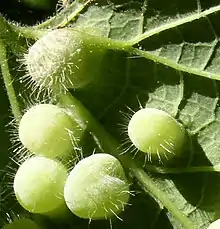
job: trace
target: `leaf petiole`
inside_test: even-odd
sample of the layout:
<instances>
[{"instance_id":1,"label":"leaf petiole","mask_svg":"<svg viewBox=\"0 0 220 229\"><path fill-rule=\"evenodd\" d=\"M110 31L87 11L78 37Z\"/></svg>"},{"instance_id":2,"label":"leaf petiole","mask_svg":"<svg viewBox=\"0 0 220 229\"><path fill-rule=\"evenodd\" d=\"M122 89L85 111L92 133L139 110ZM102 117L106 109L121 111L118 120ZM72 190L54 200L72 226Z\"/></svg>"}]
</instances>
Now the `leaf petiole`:
<instances>
[{"instance_id":1,"label":"leaf petiole","mask_svg":"<svg viewBox=\"0 0 220 229\"><path fill-rule=\"evenodd\" d=\"M21 114L21 113L14 89L13 84L12 78L10 73L8 64L7 60L6 49L4 42L0 39L0 65L4 82L8 96L13 114L17 122L19 122L22 115Z\"/></svg>"},{"instance_id":2,"label":"leaf petiole","mask_svg":"<svg viewBox=\"0 0 220 229\"><path fill-rule=\"evenodd\" d=\"M147 165L145 169L150 172L153 172L161 174L174 174L191 173L195 173L200 172L198 173L205 172L220 172L220 164L216 164L218 165L210 166L189 166L182 168L176 168L160 167L152 165Z\"/></svg>"},{"instance_id":3,"label":"leaf petiole","mask_svg":"<svg viewBox=\"0 0 220 229\"><path fill-rule=\"evenodd\" d=\"M72 118L78 123L83 130L87 130L91 134L92 134L102 149L104 153L109 153L116 157L120 160L122 164L132 172L133 176L137 178L143 189L151 194L156 199L161 202L162 205L167 208L174 217L187 229L194 229L195 227L192 222L188 219L186 215L181 212L173 202L173 201L168 198L154 183L150 176L141 168L137 166L134 160L128 156L124 154L120 156L119 146L118 142L107 132L105 130L102 125L97 122L86 108L75 98L69 93L65 93L67 94L61 96L59 100L59 105L65 107L69 113Z\"/></svg>"}]
</instances>

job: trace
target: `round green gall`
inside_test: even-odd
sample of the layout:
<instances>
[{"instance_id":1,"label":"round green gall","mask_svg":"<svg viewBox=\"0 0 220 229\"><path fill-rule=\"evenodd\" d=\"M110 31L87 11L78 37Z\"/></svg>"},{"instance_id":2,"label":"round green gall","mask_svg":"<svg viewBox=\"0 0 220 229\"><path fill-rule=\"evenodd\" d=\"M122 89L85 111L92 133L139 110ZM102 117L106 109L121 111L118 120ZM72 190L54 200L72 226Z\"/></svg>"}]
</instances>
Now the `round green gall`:
<instances>
[{"instance_id":1,"label":"round green gall","mask_svg":"<svg viewBox=\"0 0 220 229\"><path fill-rule=\"evenodd\" d=\"M114 157L108 154L101 154L95 154L84 159L79 162L73 169L70 173L67 179L64 189L64 197L67 205L70 210L76 215L82 218L89 219L99 219L110 218L115 215L115 216L125 209L123 208L127 203L129 199L129 185L127 180L122 166L118 160Z\"/></svg>"},{"instance_id":2,"label":"round green gall","mask_svg":"<svg viewBox=\"0 0 220 229\"><path fill-rule=\"evenodd\" d=\"M3 229L41 229L35 222L29 219L19 219L17 220L16 220L4 226Z\"/></svg>"},{"instance_id":3,"label":"round green gall","mask_svg":"<svg viewBox=\"0 0 220 229\"><path fill-rule=\"evenodd\" d=\"M76 88L74 89L85 87L99 75L102 62L106 50L98 36L90 35L85 32L71 29L64 28L62 29L57 29L49 32L37 41L34 45L29 48L28 54L25 55L25 63L27 71L36 85L42 88L62 89L71 88Z\"/></svg>"},{"instance_id":4,"label":"round green gall","mask_svg":"<svg viewBox=\"0 0 220 229\"><path fill-rule=\"evenodd\" d=\"M219 229L220 227L220 219L217 220L211 223L207 229Z\"/></svg>"},{"instance_id":5,"label":"round green gall","mask_svg":"<svg viewBox=\"0 0 220 229\"><path fill-rule=\"evenodd\" d=\"M22 143L28 150L34 154L39 155L45 156L51 158L59 157L63 157L69 154L73 150L75 141L80 132L78 125L75 121L71 119L69 115L61 108L55 105L49 104L39 104L30 108L22 117L19 126L19 138Z\"/></svg>"},{"instance_id":6,"label":"round green gall","mask_svg":"<svg viewBox=\"0 0 220 229\"><path fill-rule=\"evenodd\" d=\"M131 118L128 125L128 135L131 141L136 148L141 151L147 154L150 159L162 161L164 159L170 159L180 154L185 140L185 130L181 124L177 122L174 118L164 111L158 109L152 108L145 108L137 111Z\"/></svg>"},{"instance_id":7,"label":"round green gall","mask_svg":"<svg viewBox=\"0 0 220 229\"><path fill-rule=\"evenodd\" d=\"M58 161L43 157L37 156L28 159L20 166L15 175L13 187L16 198L22 207L28 211L34 213L47 213L63 207L64 201L63 193L64 185L68 175L67 169L63 164Z\"/></svg>"}]
</instances>

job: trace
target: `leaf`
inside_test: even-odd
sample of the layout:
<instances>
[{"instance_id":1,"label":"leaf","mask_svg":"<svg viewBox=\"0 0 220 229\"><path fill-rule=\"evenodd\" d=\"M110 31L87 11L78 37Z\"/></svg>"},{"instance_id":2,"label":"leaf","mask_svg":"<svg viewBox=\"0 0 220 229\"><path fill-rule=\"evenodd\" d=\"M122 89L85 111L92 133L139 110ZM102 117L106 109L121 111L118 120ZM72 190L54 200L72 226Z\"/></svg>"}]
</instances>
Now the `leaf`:
<instances>
[{"instance_id":1,"label":"leaf","mask_svg":"<svg viewBox=\"0 0 220 229\"><path fill-rule=\"evenodd\" d=\"M206 151L206 155L209 160L213 165L218 165L216 164L220 163L220 157L218 156L219 152L220 142L219 136L220 124L220 112L219 107L216 109L215 118L206 128L199 132L198 137L198 141L204 151L205 153Z\"/></svg>"},{"instance_id":2,"label":"leaf","mask_svg":"<svg viewBox=\"0 0 220 229\"><path fill-rule=\"evenodd\" d=\"M117 5L99 4L89 7L87 11L78 17L73 27L88 27L97 28L102 34L111 38L127 41L132 45L138 44L142 51L136 51L136 54L179 70L198 75L219 80L220 79L218 67L219 49L218 41L219 37L217 25L215 22L220 10L220 6L214 1L208 4L194 1L188 4L181 1L170 0L168 4L165 4L161 1L130 1L124 4Z\"/></svg>"},{"instance_id":3,"label":"leaf","mask_svg":"<svg viewBox=\"0 0 220 229\"><path fill-rule=\"evenodd\" d=\"M220 139L219 135L220 125L219 92L220 69L219 60L219 41L220 31L219 27L220 7L218 0L189 1L181 0L169 0L165 1L159 0L150 1L138 0L128 1L124 0L100 1L81 1L77 0L66 10L61 11L59 15L34 28L38 29L48 27L54 28L68 25L77 29L88 27L93 28L104 36L121 41L134 47L130 53L111 51L105 57L101 71L103 77L86 88L79 91L72 92L92 113L117 140L122 143L128 139L126 129L120 130L119 123L126 127L130 115L141 107L155 107L166 111L177 118L185 127L189 134L189 140L186 144L186 153L178 162L178 166L195 165L215 165L220 163ZM197 173L195 174L163 175L151 174L155 187L162 191L167 199L171 200L179 213L187 216L195 228L206 229L211 222L220 216L220 175L216 173ZM152 199L152 192L147 195L143 193L140 199L132 199L135 211L131 210L132 206L125 212L123 223L115 223L115 228L170 228L179 229L183 228L181 223L178 219L173 217L173 212L168 212L161 203L159 199ZM143 209L140 219L137 213L139 209ZM94 223L92 227L97 228L102 224ZM146 202L143 208L142 197ZM126 118L123 118L122 112L126 113Z\"/></svg>"},{"instance_id":4,"label":"leaf","mask_svg":"<svg viewBox=\"0 0 220 229\"><path fill-rule=\"evenodd\" d=\"M46 21L40 24L35 26L35 29L40 29L47 28L51 29L52 28L64 27L67 23L77 17L80 12L92 1L90 0L77 0L79 1L75 1L68 7L64 8L61 12L57 13L54 17L52 17Z\"/></svg>"},{"instance_id":5,"label":"leaf","mask_svg":"<svg viewBox=\"0 0 220 229\"><path fill-rule=\"evenodd\" d=\"M179 112L179 118L184 124L188 129L191 134L195 134L215 120L215 111L217 106L218 100L218 92L217 83L211 80L205 79L195 76L193 78L185 75L184 80L184 85L185 95L182 101L181 108Z\"/></svg>"},{"instance_id":6,"label":"leaf","mask_svg":"<svg viewBox=\"0 0 220 229\"><path fill-rule=\"evenodd\" d=\"M94 101L100 101L100 94L103 90L103 98L110 97L101 106L95 102L91 103L87 95L83 92L77 94L79 99L99 118L102 113L100 121L104 124L106 129L120 141L124 141L126 137L119 128L118 124L126 124L118 110L131 114L132 113L126 106L135 111L141 106L154 107L162 109L177 117L186 127L192 138L192 146L187 147L190 153L187 164L196 165L210 165L219 163L220 157L218 152L219 146L218 132L220 123L218 119L220 113L217 109L219 97L219 83L208 78L219 79L218 60L218 30L216 23L220 15L218 3L208 1L201 3L194 1L187 5L184 1L174 1L170 0L165 3L161 1L131 1L123 4L104 4L92 5L71 25L76 28L91 26L98 29L105 36L134 44L138 44L142 49L135 54L142 56L120 57L121 64L126 57L126 63L119 66L111 61L106 61L102 71L110 73L108 63L112 63L110 68L117 70L115 82L123 93L122 97L119 90L114 96L99 87L96 91L88 89L93 95ZM215 219L219 217L220 193L218 185L219 174L199 173L195 174L154 176L155 185L167 195L182 213L189 217L195 228L206 228ZM181 223L173 217L171 213L166 213L174 228L182 228ZM109 75L105 77L107 87L109 91L114 88L109 81ZM110 107L103 116L102 111L105 107ZM126 85L126 72L129 81ZM119 75L124 76L119 79Z\"/></svg>"},{"instance_id":7,"label":"leaf","mask_svg":"<svg viewBox=\"0 0 220 229\"><path fill-rule=\"evenodd\" d=\"M193 12L188 16L175 20L175 26L173 26L173 21L169 22L161 27L161 31L145 32L145 36L149 39L140 40L140 45L142 50L141 55L168 66L175 68L175 69L202 76L219 80L218 57L219 56L218 33L215 22L219 11L219 5L214 7L200 12Z\"/></svg>"}]
</instances>

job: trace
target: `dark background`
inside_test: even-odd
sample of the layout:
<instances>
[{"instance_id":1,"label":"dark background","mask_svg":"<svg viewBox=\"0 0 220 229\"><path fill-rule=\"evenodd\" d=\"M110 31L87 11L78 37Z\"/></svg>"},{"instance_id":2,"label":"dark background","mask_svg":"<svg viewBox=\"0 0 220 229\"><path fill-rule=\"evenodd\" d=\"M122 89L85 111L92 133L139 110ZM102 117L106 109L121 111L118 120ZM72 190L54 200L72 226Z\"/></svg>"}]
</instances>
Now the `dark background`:
<instances>
[{"instance_id":1,"label":"dark background","mask_svg":"<svg viewBox=\"0 0 220 229\"><path fill-rule=\"evenodd\" d=\"M50 2L50 8L44 9L34 9L27 5L17 0L6 0L0 7L0 12L5 18L14 22L17 22L23 25L33 25L42 21L46 19L50 16L54 15L56 8L56 4L57 0L44 0ZM8 161L8 150L10 147L9 137L9 133L7 130L7 124L14 118L12 118L8 100L3 81L1 75L0 71L0 102L1 106L0 113L0 137L1 141L0 153L1 157L0 164L0 171Z\"/></svg>"},{"instance_id":2,"label":"dark background","mask_svg":"<svg viewBox=\"0 0 220 229\"><path fill-rule=\"evenodd\" d=\"M46 1L50 2L50 6L46 9L40 8L42 9L33 8L24 3L19 1L20 0L6 0L8 1L4 1L4 5L3 2L0 7L0 13L4 15L7 19L14 21L22 23L20 24L33 25L41 21L54 14L56 7L57 0L48 0Z\"/></svg>"}]
</instances>

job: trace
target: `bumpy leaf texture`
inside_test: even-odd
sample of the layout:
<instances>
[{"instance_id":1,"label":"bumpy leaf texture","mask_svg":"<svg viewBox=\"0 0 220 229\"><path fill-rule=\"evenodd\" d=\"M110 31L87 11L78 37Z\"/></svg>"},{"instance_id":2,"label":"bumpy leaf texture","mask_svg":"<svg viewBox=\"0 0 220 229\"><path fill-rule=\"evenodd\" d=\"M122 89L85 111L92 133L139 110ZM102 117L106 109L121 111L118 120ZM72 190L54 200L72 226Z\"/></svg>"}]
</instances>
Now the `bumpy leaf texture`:
<instances>
[{"instance_id":1,"label":"bumpy leaf texture","mask_svg":"<svg viewBox=\"0 0 220 229\"><path fill-rule=\"evenodd\" d=\"M103 67L103 82L99 82L96 86L78 93L78 97L106 127L108 131L122 141L121 131L117 123L125 123L119 111L131 112L125 107L127 106L134 110L139 108L139 102L143 106L160 108L175 116L187 129L191 137L187 147L188 157L179 162L181 166L192 165L215 165L220 163L220 156L219 152L220 146L220 111L218 107L219 93L220 67L219 62L220 54L219 43L220 29L219 25L220 11L219 1L197 0L190 1L178 0L129 1L115 0L113 1L95 1L87 6L72 23L72 27L91 26L98 29L104 35L113 39L117 39L128 42L138 49L139 55L132 55L115 52L110 52ZM220 217L220 175L216 173L197 173L199 174L167 175L152 175L156 186L166 194L178 208L183 213L191 220L195 227L205 229L216 218ZM161 204L155 212L154 222L147 217L145 223L139 228L157 228L155 221L160 220L159 214L164 211ZM166 213L171 223L167 228L181 228L180 223L173 219L171 213Z\"/></svg>"},{"instance_id":2,"label":"bumpy leaf texture","mask_svg":"<svg viewBox=\"0 0 220 229\"><path fill-rule=\"evenodd\" d=\"M187 157L183 158L178 162L180 166L199 165L217 165L220 161L220 111L219 107L220 53L220 45L219 41L220 31L219 21L220 17L220 0L193 0L189 1L181 0L136 0L130 1L124 0L92 1L78 0L56 17L47 22L37 26L38 28L49 27L66 26L68 20L72 19L70 24L72 28L90 27L95 28L106 37L123 41L132 45L137 48L136 55L117 51L109 51L104 60L102 68L103 77L85 89L74 93L104 126L113 135L122 143L125 138L118 124L127 124L119 110L131 114L130 109L135 110L139 109L140 105L150 107L161 108L177 118L188 130L190 137L186 147ZM220 217L220 174L214 173L179 174L175 175L159 175L151 174L156 186L164 192L174 203L180 212L184 213L192 222L195 228L205 229L215 219ZM129 207L122 217L125 221L121 223L113 223L113 228L131 228L142 229L169 228L182 229L181 224L162 206L158 200L154 200L149 196L141 194L134 198L133 206ZM99 228L98 223L93 222L94 228Z\"/></svg>"}]
</instances>

